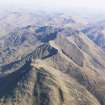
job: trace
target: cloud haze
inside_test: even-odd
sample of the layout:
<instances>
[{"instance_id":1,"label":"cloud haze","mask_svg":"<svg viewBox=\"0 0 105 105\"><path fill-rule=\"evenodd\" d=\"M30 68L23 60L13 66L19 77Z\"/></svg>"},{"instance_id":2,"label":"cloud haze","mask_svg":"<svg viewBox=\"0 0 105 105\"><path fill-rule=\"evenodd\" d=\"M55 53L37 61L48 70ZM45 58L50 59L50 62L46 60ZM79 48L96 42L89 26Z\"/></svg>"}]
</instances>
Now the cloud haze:
<instances>
[{"instance_id":1,"label":"cloud haze","mask_svg":"<svg viewBox=\"0 0 105 105\"><path fill-rule=\"evenodd\" d=\"M101 10L99 9L103 10L101 9L105 10L105 0L0 0L0 6L5 8L8 7L22 7L26 8L24 7L29 8L33 7L36 8L40 8L44 9L42 8L48 9L46 8L57 9L65 9L78 8L82 9L83 8L93 9L96 10L94 9Z\"/></svg>"}]
</instances>

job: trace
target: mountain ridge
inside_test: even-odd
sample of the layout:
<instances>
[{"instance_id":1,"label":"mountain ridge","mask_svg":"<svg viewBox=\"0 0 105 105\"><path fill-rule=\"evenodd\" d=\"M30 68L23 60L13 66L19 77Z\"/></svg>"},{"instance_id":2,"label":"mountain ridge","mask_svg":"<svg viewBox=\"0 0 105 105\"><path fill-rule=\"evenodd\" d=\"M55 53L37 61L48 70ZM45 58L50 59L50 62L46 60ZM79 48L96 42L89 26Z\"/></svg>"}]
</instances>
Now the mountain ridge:
<instances>
[{"instance_id":1,"label":"mountain ridge","mask_svg":"<svg viewBox=\"0 0 105 105\"><path fill-rule=\"evenodd\" d=\"M2 37L0 40L1 45L0 46L0 85L1 83L0 92L0 105L105 105L105 81L105 55L104 51L95 44L86 34L75 27L71 27L72 23L76 25L75 21L70 21L70 26L67 25L69 19L64 22L65 18L61 16L60 19L63 21L58 21L59 18L54 20L61 23L55 23L55 26L46 25L38 26L32 25L28 25L19 29L17 29L11 32L6 36ZM62 24L62 26L58 25Z\"/></svg>"}]
</instances>

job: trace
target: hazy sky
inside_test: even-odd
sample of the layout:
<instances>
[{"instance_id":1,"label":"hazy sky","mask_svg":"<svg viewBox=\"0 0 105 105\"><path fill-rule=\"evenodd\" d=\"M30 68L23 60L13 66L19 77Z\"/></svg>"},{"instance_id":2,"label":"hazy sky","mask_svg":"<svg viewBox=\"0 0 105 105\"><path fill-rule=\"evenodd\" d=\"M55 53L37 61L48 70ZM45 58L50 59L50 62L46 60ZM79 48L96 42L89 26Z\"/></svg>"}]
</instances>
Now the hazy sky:
<instances>
[{"instance_id":1,"label":"hazy sky","mask_svg":"<svg viewBox=\"0 0 105 105\"><path fill-rule=\"evenodd\" d=\"M105 0L0 0L0 7L6 8L7 7L17 7L32 8L30 7L39 8L43 8L41 9L46 8L46 9L48 8L55 9L59 9L63 8L64 9L71 9L71 7L75 9L79 8L81 9L86 8L92 10L97 10L95 9L100 10L105 10Z\"/></svg>"}]
</instances>

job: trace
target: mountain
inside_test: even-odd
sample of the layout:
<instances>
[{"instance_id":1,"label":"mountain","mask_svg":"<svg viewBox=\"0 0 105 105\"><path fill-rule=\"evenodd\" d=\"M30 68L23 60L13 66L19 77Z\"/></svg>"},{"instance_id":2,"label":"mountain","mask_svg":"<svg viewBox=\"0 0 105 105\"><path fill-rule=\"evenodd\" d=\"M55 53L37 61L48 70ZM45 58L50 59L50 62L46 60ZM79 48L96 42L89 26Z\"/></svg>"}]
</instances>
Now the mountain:
<instances>
[{"instance_id":1,"label":"mountain","mask_svg":"<svg viewBox=\"0 0 105 105\"><path fill-rule=\"evenodd\" d=\"M53 104L56 105L60 105L64 104L69 105L70 103L73 105L79 104L80 105L83 103L83 104L96 105L100 105L98 102L82 85L78 84L76 80L70 77L63 73L58 69L55 68L47 62L43 60L51 57L50 56L56 55L58 53L52 53L54 54L49 56L49 52L48 54L44 56L40 55L42 58L41 57L41 61L37 55L38 59L37 60L35 56L40 53L35 53L38 52L38 49L31 54L17 62L14 62L10 65L6 65L2 67L2 70L1 70L4 75L1 74L0 84L1 82L2 86L0 89L1 96L0 99L1 104L6 105L4 104L12 105L14 104L19 105L17 104L24 105L30 105L34 104L45 105L49 105ZM47 46L48 48L47 50L47 47L44 51L51 50L51 52L56 50L48 45L44 45L45 47ZM43 46L39 51L41 50L43 51ZM32 60L30 63L30 56ZM42 60L43 56L45 58ZM8 89L6 88L7 86L8 88ZM5 72L4 70L5 68Z\"/></svg>"},{"instance_id":2,"label":"mountain","mask_svg":"<svg viewBox=\"0 0 105 105\"><path fill-rule=\"evenodd\" d=\"M57 105L105 105L105 87L105 54L101 48L100 48L82 32L75 27L69 27L63 26L61 27L54 25L55 26L47 25L38 26L34 25L27 25L27 26L17 29L11 32L5 36L0 39L0 68L0 105Z\"/></svg>"}]
</instances>

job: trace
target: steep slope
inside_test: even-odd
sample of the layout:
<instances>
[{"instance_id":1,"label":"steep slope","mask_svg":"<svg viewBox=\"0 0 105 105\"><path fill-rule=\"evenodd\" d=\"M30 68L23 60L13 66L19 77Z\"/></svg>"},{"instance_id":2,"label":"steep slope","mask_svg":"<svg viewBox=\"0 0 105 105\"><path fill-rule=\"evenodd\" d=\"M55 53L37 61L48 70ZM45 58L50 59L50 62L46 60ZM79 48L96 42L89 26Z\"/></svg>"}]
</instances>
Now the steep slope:
<instances>
[{"instance_id":1,"label":"steep slope","mask_svg":"<svg viewBox=\"0 0 105 105\"><path fill-rule=\"evenodd\" d=\"M102 22L97 22L96 24L92 25L90 25L84 28L83 31L86 35L87 34L88 37L92 40L100 47L105 51L105 21L100 21Z\"/></svg>"},{"instance_id":2,"label":"steep slope","mask_svg":"<svg viewBox=\"0 0 105 105\"><path fill-rule=\"evenodd\" d=\"M40 46L33 52L20 60L21 61L14 62L9 65L5 65L1 67L0 80L1 87L0 88L0 104L5 105L30 105L70 105L68 104L75 105L100 105L96 99L82 86L76 82L73 78L69 77L65 74L64 74L59 70L56 69L47 62L46 63L45 59L49 58L54 55L57 55L57 53L51 53L57 50L55 49L50 46L45 44L45 45Z\"/></svg>"},{"instance_id":3,"label":"steep slope","mask_svg":"<svg viewBox=\"0 0 105 105\"><path fill-rule=\"evenodd\" d=\"M27 105L49 105L69 105L71 102L71 105L85 105L100 105L96 99L83 87L74 80L71 78L50 66L45 62L41 60L33 60L32 64L30 66L30 63L28 62L21 67L21 68L14 72L4 76L3 78L2 76L0 83L3 83L2 87L0 89L1 96L0 97L0 104L5 105ZM8 88L8 89L6 88L7 86Z\"/></svg>"},{"instance_id":4,"label":"steep slope","mask_svg":"<svg viewBox=\"0 0 105 105\"><path fill-rule=\"evenodd\" d=\"M104 90L105 84L104 80L105 80L104 74L105 75L105 56L104 52L99 48L83 34L81 32L81 34L77 36L78 35L68 36L70 37L65 37L65 35L59 35L57 39L54 40L56 41L50 42L52 46L54 46L59 49L60 53L60 56L56 56L52 58L53 62L56 62L57 66L56 67L60 69L62 71L70 76L71 76L76 79L79 83L85 86L90 92L96 96L101 103L103 105L105 104L104 101L104 95L105 91ZM102 87L99 86L101 85Z\"/></svg>"}]
</instances>

